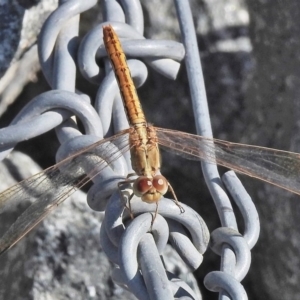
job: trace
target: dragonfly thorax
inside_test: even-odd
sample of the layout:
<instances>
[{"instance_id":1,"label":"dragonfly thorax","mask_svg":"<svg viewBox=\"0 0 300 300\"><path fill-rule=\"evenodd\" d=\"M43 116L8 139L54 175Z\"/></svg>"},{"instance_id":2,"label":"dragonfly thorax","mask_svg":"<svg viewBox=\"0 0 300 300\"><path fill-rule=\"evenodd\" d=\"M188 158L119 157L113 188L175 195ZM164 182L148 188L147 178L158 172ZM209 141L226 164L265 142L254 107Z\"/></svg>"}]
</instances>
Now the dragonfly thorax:
<instances>
[{"instance_id":1,"label":"dragonfly thorax","mask_svg":"<svg viewBox=\"0 0 300 300\"><path fill-rule=\"evenodd\" d=\"M155 129L151 126L147 126L145 122L145 124L140 124L140 126L136 126L132 127L129 137L132 167L138 176L154 177L160 168L160 156Z\"/></svg>"}]
</instances>

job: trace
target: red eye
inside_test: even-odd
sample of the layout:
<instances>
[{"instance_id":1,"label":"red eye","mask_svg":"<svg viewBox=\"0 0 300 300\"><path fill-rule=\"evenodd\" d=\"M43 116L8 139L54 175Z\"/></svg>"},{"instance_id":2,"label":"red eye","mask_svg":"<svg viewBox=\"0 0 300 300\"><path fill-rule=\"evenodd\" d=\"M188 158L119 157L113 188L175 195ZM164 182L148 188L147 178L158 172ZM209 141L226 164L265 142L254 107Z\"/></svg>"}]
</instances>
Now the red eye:
<instances>
[{"instance_id":1,"label":"red eye","mask_svg":"<svg viewBox=\"0 0 300 300\"><path fill-rule=\"evenodd\" d=\"M152 182L150 178L144 176L140 176L140 177L136 179L133 185L133 190L135 195L139 197L140 197L149 191L152 187Z\"/></svg>"},{"instance_id":2,"label":"red eye","mask_svg":"<svg viewBox=\"0 0 300 300\"><path fill-rule=\"evenodd\" d=\"M154 188L163 195L167 192L168 188L168 182L166 178L164 176L160 175L156 175L153 179L152 183Z\"/></svg>"}]
</instances>

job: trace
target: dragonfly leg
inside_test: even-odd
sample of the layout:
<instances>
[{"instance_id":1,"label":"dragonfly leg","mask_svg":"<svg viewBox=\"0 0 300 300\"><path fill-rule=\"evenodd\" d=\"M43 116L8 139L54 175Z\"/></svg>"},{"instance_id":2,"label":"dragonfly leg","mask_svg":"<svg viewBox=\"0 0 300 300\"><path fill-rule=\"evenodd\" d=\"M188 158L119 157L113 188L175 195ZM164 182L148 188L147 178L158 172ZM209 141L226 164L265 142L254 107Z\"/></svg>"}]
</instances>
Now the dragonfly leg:
<instances>
[{"instance_id":1,"label":"dragonfly leg","mask_svg":"<svg viewBox=\"0 0 300 300\"><path fill-rule=\"evenodd\" d=\"M137 174L135 173L130 173L127 175L127 179L133 176L137 176ZM133 181L134 183L134 180Z\"/></svg>"},{"instance_id":2,"label":"dragonfly leg","mask_svg":"<svg viewBox=\"0 0 300 300\"><path fill-rule=\"evenodd\" d=\"M132 193L129 198L128 201L128 207L126 203L125 207L129 212L131 219L133 220L134 218L131 207L131 199L133 198L134 194L135 193Z\"/></svg>"},{"instance_id":3,"label":"dragonfly leg","mask_svg":"<svg viewBox=\"0 0 300 300\"><path fill-rule=\"evenodd\" d=\"M124 181L120 181L118 184L118 189L121 197L124 203L125 208L127 209L130 215L131 219L135 219L134 218L131 207L131 199L133 198L134 194L135 193L131 193L129 197L130 198L127 198L125 197L121 187L123 185L132 183L136 180L126 180ZM132 176L130 173L128 176Z\"/></svg>"},{"instance_id":4,"label":"dragonfly leg","mask_svg":"<svg viewBox=\"0 0 300 300\"><path fill-rule=\"evenodd\" d=\"M169 189L173 196L175 204L179 207L181 213L184 213L185 212L184 208L180 205L174 190L170 183L168 181L168 185Z\"/></svg>"},{"instance_id":5,"label":"dragonfly leg","mask_svg":"<svg viewBox=\"0 0 300 300\"><path fill-rule=\"evenodd\" d=\"M158 213L158 200L156 203L156 208L154 213L154 217L151 213L152 217L152 218L150 230L152 231L152 227L156 218L156 217Z\"/></svg>"}]
</instances>

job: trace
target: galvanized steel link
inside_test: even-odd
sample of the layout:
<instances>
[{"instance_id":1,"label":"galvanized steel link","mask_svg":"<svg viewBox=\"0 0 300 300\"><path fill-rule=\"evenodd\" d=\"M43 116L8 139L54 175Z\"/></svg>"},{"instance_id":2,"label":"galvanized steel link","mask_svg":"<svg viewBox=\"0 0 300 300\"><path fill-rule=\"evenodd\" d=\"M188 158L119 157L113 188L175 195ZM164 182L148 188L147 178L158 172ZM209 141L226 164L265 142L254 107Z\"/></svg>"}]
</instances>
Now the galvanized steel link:
<instances>
[{"instance_id":1,"label":"galvanized steel link","mask_svg":"<svg viewBox=\"0 0 300 300\"><path fill-rule=\"evenodd\" d=\"M175 0L175 3L183 40L185 46L186 52L185 62L189 81L197 131L199 135L212 137L212 132L207 102L201 64L192 15L188 1ZM231 296L235 299L246 299L246 294L240 283L234 277L232 273L235 268L236 259L235 254L226 243L222 248L222 260L220 276L213 276L213 273L209 273L205 278L215 278L214 285L206 284L206 288L220 293L219 299L226 300ZM205 179L218 211L222 226L237 230L237 224L230 200L225 190L216 166L209 163L202 162L202 169ZM238 189L243 193L239 200L240 206L246 204L249 208L248 194L245 198L246 192L239 184ZM228 279L229 285L233 290L242 291L241 293L233 294L227 293L222 280L224 277ZM233 187L236 182L232 176L226 176L226 185ZM253 213L252 217L256 218L257 214ZM254 237L252 245L256 242ZM244 203L243 199L248 199ZM243 297L238 297L243 294ZM246 217L246 223L248 224Z\"/></svg>"},{"instance_id":2,"label":"galvanized steel link","mask_svg":"<svg viewBox=\"0 0 300 300\"><path fill-rule=\"evenodd\" d=\"M131 56L142 58L145 63L168 78L175 79L181 62L185 55L198 133L204 135L211 135L211 131L200 60L191 15L189 11L188 1L176 1L177 12L186 49L179 42L146 40L143 36L143 18L140 2L136 0L122 1L122 8L117 1L105 1L104 8L107 22L101 23L88 32L79 45L77 56L71 57L77 49L77 44L73 44L71 56L66 47L77 34L79 21L76 16L96 4L96 0L76 1L66 1L49 17L41 32L39 42L39 56L43 71L50 85L54 88L61 88L40 95L34 99L22 110L9 127L0 130L1 149L3 157L8 154L12 147L20 141L34 137L58 126L57 134L62 144L57 154L57 162L91 145L108 134L113 134L109 130L113 113L119 117L114 119L114 126L117 132L128 127L115 79L107 63L104 71L97 65L97 60L106 57L102 40L102 26L111 23L120 37L127 40L122 42L125 53ZM88 194L89 205L96 210L106 210L105 219L101 228L100 238L103 249L111 261L118 265L113 273L116 281L130 288L139 299L148 299L148 294L156 288L158 293L149 297L156 299L165 299L173 297L172 287L174 283L169 281L159 258L168 239L185 262L193 269L199 268L209 241L209 232L202 218L190 208L182 204L185 210L182 215L172 200L163 198L159 206L158 215L152 227L153 237L149 235L151 224L151 213L156 208L135 198L131 199L133 215L140 215L131 221L117 190L118 181L123 180L131 169L129 157L125 155L103 170L100 176L94 178L94 184ZM248 195L232 174L224 175L223 180L242 212L245 222L245 232L243 236L238 233L235 217L229 200L225 192L215 166L203 163L203 169L207 183L214 199L222 224L227 229L217 229L213 234L213 245L217 245L224 262L222 272L211 272L205 278L205 284L208 289L220 292L222 298L247 299L244 289L239 282L246 274L250 265L250 248L254 246L259 232L259 224L256 210ZM75 90L75 66L71 60L76 57L80 72L87 80L99 85L94 109L89 102L89 97ZM136 60L128 60L129 65L137 86L142 85L147 78L147 68L143 62ZM165 292L150 272L149 267L152 263L155 270L159 270L159 276L168 287ZM75 122L71 121L63 122L74 114L81 119L85 130L85 136L79 131ZM141 261L143 279L138 275L137 282L131 282L132 276L139 274L137 261ZM87 161L85 173L91 173L93 160ZM123 191L125 198L133 191L129 185L127 190ZM229 274L231 269L235 270L236 274ZM187 229L193 240L188 238ZM101 161L101 151L97 154ZM140 246L136 240L143 241Z\"/></svg>"}]
</instances>

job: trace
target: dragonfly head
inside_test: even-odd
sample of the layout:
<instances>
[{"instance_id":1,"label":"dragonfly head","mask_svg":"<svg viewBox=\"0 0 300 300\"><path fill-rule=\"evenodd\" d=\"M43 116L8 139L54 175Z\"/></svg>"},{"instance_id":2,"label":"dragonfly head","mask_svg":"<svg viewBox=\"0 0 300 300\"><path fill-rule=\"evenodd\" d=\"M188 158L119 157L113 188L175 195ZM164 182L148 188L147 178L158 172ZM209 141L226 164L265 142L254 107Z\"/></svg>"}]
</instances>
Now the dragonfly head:
<instances>
[{"instance_id":1,"label":"dragonfly head","mask_svg":"<svg viewBox=\"0 0 300 300\"><path fill-rule=\"evenodd\" d=\"M160 200L161 197L167 192L168 188L168 182L164 176L160 175L157 175L153 177L141 176L136 179L133 185L133 191L136 196L141 197L142 201L149 203L154 203Z\"/></svg>"}]
</instances>

